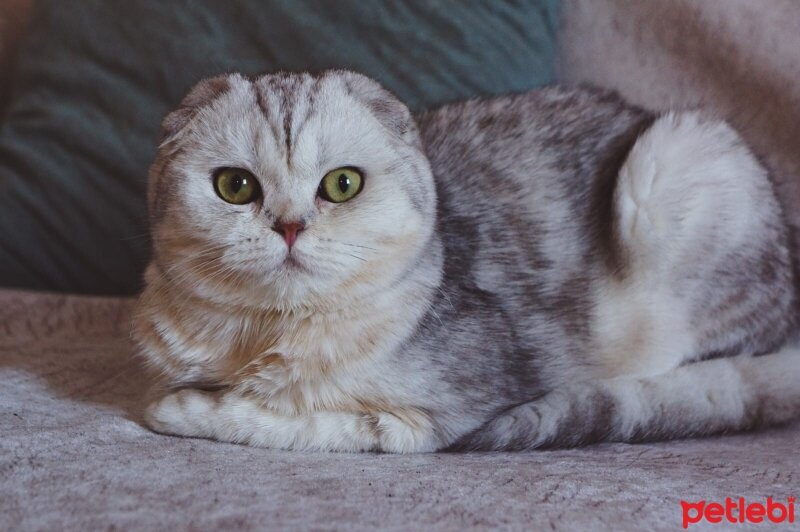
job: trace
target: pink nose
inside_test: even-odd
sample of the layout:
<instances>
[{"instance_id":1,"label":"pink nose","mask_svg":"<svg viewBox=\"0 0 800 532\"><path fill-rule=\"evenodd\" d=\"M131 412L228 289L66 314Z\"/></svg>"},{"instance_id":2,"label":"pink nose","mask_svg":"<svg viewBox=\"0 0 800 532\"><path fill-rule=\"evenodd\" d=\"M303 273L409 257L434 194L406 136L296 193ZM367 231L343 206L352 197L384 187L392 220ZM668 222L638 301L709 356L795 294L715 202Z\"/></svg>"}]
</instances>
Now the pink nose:
<instances>
[{"instance_id":1,"label":"pink nose","mask_svg":"<svg viewBox=\"0 0 800 532\"><path fill-rule=\"evenodd\" d=\"M297 238L298 233L306 228L303 222L285 222L277 221L272 228L275 231L282 234L286 242L289 249L291 250Z\"/></svg>"}]
</instances>

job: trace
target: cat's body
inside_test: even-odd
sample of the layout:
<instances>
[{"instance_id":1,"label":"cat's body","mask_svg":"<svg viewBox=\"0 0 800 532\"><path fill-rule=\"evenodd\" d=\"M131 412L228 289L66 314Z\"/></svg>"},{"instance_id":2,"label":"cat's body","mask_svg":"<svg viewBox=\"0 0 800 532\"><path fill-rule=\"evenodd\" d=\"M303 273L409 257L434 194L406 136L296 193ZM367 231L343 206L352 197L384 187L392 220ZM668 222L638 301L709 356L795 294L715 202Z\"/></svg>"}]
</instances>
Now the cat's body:
<instances>
[{"instance_id":1,"label":"cat's body","mask_svg":"<svg viewBox=\"0 0 800 532\"><path fill-rule=\"evenodd\" d=\"M160 371L168 388L183 387L152 403L147 423L163 432L284 448L410 452L447 448L512 449L710 433L784 421L800 412L800 354L790 349L763 356L784 342L796 319L795 281L787 231L766 172L727 125L690 112L656 117L596 90L550 88L519 96L451 105L418 117L419 133L405 107L368 79L336 71L317 78L299 75L269 76L253 82L235 76L202 83L165 122L166 140L150 177L155 249L137 319L136 336L149 363ZM205 192L215 167L244 167L263 183L263 205L231 206ZM342 166L365 168L364 193L332 206L308 197L325 171ZM291 252L268 225L282 219L301 219L305 227ZM238 219L215 235L217 220ZM268 249L251 250L261 237L271 240Z\"/></svg>"}]
</instances>

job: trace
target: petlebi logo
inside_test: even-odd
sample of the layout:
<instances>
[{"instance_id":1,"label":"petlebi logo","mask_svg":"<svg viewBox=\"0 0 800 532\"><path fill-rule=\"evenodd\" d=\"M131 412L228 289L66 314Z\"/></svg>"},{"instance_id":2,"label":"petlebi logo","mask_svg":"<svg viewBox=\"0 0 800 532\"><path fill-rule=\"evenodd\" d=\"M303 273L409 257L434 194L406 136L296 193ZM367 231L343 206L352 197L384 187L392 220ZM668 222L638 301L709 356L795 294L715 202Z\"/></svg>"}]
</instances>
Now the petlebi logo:
<instances>
[{"instance_id":1,"label":"petlebi logo","mask_svg":"<svg viewBox=\"0 0 800 532\"><path fill-rule=\"evenodd\" d=\"M714 524L772 523L776 524L795 523L795 497L789 497L784 501L767 497L766 501L747 501L743 496L736 499L727 496L724 502L717 502L702 500L694 502L681 500L682 516L682 525L685 530L691 525L703 522Z\"/></svg>"}]
</instances>

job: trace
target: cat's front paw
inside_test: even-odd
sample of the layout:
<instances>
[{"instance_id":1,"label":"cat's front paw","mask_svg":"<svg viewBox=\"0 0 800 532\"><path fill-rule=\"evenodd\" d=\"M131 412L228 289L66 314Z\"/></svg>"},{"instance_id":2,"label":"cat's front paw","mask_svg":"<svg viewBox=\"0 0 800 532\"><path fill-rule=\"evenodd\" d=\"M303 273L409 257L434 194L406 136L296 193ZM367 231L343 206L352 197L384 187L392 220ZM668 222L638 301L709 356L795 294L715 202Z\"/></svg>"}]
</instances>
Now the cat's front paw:
<instances>
[{"instance_id":1,"label":"cat's front paw","mask_svg":"<svg viewBox=\"0 0 800 532\"><path fill-rule=\"evenodd\" d=\"M164 434L192 437L212 437L210 430L211 425L210 421L217 407L217 400L213 393L192 389L184 389L167 395L151 403L146 409L144 415L145 424L154 431Z\"/></svg>"}]
</instances>

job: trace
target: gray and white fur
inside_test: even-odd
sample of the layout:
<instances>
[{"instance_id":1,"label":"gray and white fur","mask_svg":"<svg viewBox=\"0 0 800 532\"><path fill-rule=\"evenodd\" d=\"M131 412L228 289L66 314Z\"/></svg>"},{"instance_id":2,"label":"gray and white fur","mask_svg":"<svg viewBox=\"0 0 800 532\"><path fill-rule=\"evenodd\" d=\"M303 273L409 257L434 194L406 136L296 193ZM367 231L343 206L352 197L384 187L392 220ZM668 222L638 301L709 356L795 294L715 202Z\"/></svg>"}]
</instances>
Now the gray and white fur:
<instances>
[{"instance_id":1,"label":"gray and white fur","mask_svg":"<svg viewBox=\"0 0 800 532\"><path fill-rule=\"evenodd\" d=\"M136 316L135 335L147 363L159 374L156 396L144 418L158 432L277 448L349 451L515 450L704 435L786 422L800 415L800 349L786 345L797 318L796 275L787 226L766 170L731 126L697 111L653 115L601 90L551 87L519 95L454 104L417 116L371 79L346 71L319 74L274 74L252 79L233 74L201 82L164 123L163 141L151 171L149 194L154 251ZM262 199L249 205L230 205L215 195L211 176L221 167L245 168L259 181ZM321 178L331 169L348 166L363 170L364 191L345 203L329 204L316 195ZM273 227L289 220L301 220L304 228L290 248Z\"/></svg>"}]
</instances>

